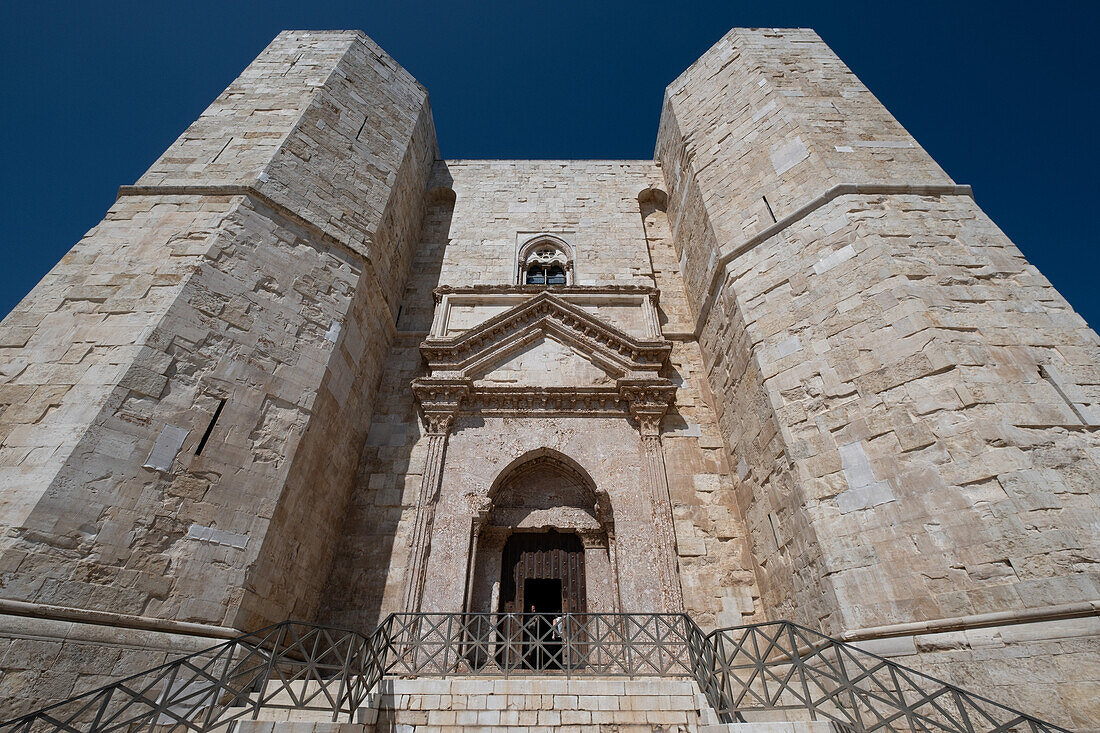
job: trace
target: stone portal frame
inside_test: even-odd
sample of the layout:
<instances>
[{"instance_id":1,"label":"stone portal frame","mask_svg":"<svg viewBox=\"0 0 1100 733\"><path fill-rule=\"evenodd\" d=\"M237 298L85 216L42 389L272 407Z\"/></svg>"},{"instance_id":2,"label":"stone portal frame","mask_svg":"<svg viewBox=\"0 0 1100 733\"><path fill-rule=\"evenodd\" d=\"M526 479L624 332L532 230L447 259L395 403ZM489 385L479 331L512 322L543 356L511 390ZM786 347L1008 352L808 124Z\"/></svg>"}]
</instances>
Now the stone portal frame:
<instances>
[{"instance_id":1,"label":"stone portal frame","mask_svg":"<svg viewBox=\"0 0 1100 733\"><path fill-rule=\"evenodd\" d=\"M464 490L463 500L444 497L444 464L448 435L456 422L463 438L478 433L490 417L535 419L531 432L540 434L557 418L588 420L634 418L628 423L617 423L616 432L627 429L639 469L634 477L646 483L620 489L620 501L637 505L632 517L634 530L648 536L651 579L642 582L657 591L638 601L647 604L631 610L681 611L683 607L677 564L671 505L660 434L660 423L675 395L675 385L661 374L672 348L660 335L638 338L624 333L558 293L539 288L536 292L499 288L436 289L438 300L459 294L522 296L515 305L457 334L446 335L447 303L438 308L432 333L420 344L428 374L413 381L412 387L424 416L429 440L427 463L423 470L414 531L410 539L406 610L454 611L469 605L473 592L469 574L454 564L465 560L466 568L475 567L481 528L494 504L487 486L507 472L498 471L479 488L466 477L452 477L449 491ZM480 375L546 336L561 342L609 376L607 385L542 387L521 385L498 387L478 381ZM594 423L579 451L586 452L612 438ZM486 461L485 444L463 444L461 461ZM656 294L651 288L629 292L652 307ZM429 574L435 577L432 600L424 602L424 583ZM458 592L435 590L455 581L457 576L467 578ZM446 573L429 572L429 558L449 568ZM608 542L610 573L619 573ZM601 544L592 535L586 542L595 551ZM437 504L441 522L444 528L436 527ZM488 531L486 538L505 540ZM604 295L622 295L615 288Z\"/></svg>"}]
</instances>

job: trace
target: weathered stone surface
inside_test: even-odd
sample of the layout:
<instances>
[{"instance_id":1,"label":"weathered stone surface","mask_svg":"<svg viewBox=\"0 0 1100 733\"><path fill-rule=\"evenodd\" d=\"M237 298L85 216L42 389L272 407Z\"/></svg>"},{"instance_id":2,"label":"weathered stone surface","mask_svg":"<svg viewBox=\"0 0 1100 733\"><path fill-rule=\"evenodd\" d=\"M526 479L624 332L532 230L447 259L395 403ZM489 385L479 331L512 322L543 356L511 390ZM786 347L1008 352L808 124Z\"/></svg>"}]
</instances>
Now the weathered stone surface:
<instances>
[{"instance_id":1,"label":"weathered stone surface","mask_svg":"<svg viewBox=\"0 0 1100 733\"><path fill-rule=\"evenodd\" d=\"M0 581L5 599L39 604L38 632L0 634L0 693L27 706L129 673L140 661L120 639L69 638L57 625L78 610L200 625L189 631L254 628L290 616L368 631L390 611L505 611L503 547L514 533L555 531L575 536L574 563L585 568L574 611L686 610L706 628L784 617L822 629L1070 727L1097 728L1096 630L1087 615L1100 596L1099 479L1100 340L1019 251L810 30L735 29L667 88L654 161L439 161L426 90L362 34L343 32L283 32L0 325ZM623 707L617 693L484 691L424 686L400 703L412 726L688 725L658 701ZM165 630L158 651L188 648ZM87 669L95 656L113 668Z\"/></svg>"},{"instance_id":2,"label":"weathered stone surface","mask_svg":"<svg viewBox=\"0 0 1100 733\"><path fill-rule=\"evenodd\" d=\"M312 616L331 557L334 534L370 417L370 405L395 315L387 293L401 291L420 226L424 182L437 151L425 91L359 33L283 33L209 109L4 321L27 340L1 354L5 405L0 471L4 485L2 511L5 596L10 599L249 628L290 616ZM150 448L167 427L184 441L169 440L155 462ZM334 178L333 165L347 172Z\"/></svg>"}]
</instances>

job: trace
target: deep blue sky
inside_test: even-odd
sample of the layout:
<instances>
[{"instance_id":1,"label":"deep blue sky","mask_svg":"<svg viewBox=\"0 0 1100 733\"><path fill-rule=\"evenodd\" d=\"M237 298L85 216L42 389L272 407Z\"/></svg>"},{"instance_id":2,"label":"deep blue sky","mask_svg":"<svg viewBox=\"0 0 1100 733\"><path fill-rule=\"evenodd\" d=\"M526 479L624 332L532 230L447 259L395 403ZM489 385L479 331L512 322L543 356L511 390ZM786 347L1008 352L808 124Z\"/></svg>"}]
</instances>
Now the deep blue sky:
<instances>
[{"instance_id":1,"label":"deep blue sky","mask_svg":"<svg viewBox=\"0 0 1100 733\"><path fill-rule=\"evenodd\" d=\"M446 158L651 158L663 88L732 26L810 26L820 34L956 181L973 185L979 203L1092 325L1100 323L1096 216L1100 169L1096 138L1098 58L1095 33L1100 17L1100 3L948 2L605 2L285 2L199 1L145 2L3 3L0 20L7 31L2 47L2 197L6 266L0 270L0 312L6 313L109 207L119 185L133 182L281 28L357 28L366 31L430 90L442 152Z\"/></svg>"}]
</instances>

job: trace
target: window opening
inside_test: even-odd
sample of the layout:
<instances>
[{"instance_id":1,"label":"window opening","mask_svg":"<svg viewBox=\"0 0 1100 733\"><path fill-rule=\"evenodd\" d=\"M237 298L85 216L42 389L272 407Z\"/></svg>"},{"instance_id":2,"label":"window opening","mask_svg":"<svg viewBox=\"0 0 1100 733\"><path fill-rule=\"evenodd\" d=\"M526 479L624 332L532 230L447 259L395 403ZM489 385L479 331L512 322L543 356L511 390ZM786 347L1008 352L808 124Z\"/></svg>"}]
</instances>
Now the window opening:
<instances>
[{"instance_id":1,"label":"window opening","mask_svg":"<svg viewBox=\"0 0 1100 733\"><path fill-rule=\"evenodd\" d=\"M568 285L570 281L570 271L572 266L570 254L562 246L544 239L524 247L520 254L520 282L527 285L556 286Z\"/></svg>"},{"instance_id":2,"label":"window opening","mask_svg":"<svg viewBox=\"0 0 1100 733\"><path fill-rule=\"evenodd\" d=\"M226 402L226 398L221 398L205 431L197 447L195 455L201 455L206 444L218 420Z\"/></svg>"},{"instance_id":3,"label":"window opening","mask_svg":"<svg viewBox=\"0 0 1100 733\"><path fill-rule=\"evenodd\" d=\"M529 285L566 285L566 276L564 270L559 266L553 266L533 265L527 270L525 283Z\"/></svg>"}]
</instances>

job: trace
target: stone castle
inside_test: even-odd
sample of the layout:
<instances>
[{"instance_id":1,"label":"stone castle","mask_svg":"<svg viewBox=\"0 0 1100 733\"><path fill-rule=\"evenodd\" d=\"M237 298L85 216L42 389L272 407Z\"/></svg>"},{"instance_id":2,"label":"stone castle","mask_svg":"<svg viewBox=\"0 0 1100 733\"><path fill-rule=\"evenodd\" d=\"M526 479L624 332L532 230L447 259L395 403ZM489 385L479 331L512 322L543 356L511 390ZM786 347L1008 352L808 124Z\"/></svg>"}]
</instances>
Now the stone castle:
<instances>
[{"instance_id":1,"label":"stone castle","mask_svg":"<svg viewBox=\"0 0 1100 733\"><path fill-rule=\"evenodd\" d=\"M687 612L706 629L786 618L1069 727L1100 726L1100 506L1100 344L1096 335L977 205L969 187L954 182L811 30L733 29L666 89L653 160L441 160L426 88L359 32L282 32L43 279L0 325L0 694L4 718L108 682L164 659L288 618L368 631L392 611Z\"/></svg>"}]
</instances>

